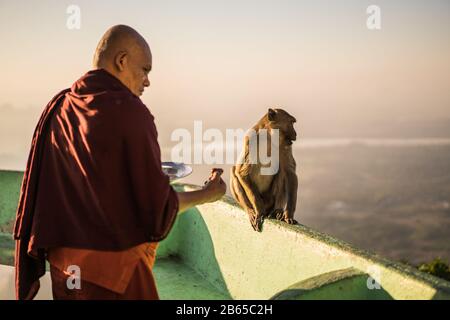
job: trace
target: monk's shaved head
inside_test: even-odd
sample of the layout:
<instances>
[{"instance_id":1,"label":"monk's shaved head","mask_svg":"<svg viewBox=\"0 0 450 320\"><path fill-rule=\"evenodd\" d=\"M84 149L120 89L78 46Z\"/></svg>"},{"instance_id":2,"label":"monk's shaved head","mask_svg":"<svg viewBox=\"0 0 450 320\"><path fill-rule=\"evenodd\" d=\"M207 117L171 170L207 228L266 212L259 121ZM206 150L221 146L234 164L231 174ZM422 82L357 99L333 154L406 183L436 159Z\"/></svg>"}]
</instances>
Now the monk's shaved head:
<instances>
[{"instance_id":1,"label":"monk's shaved head","mask_svg":"<svg viewBox=\"0 0 450 320\"><path fill-rule=\"evenodd\" d=\"M133 50L146 50L150 51L150 48L144 38L134 29L125 25L116 25L107 30L99 42L94 57L94 66L99 67L104 64L109 62L114 59L115 55L122 51Z\"/></svg>"},{"instance_id":2,"label":"monk's shaved head","mask_svg":"<svg viewBox=\"0 0 450 320\"><path fill-rule=\"evenodd\" d=\"M149 86L148 75L152 67L152 57L150 47L146 41L137 31L130 27L125 25L116 25L107 30L99 42L94 55L93 63L94 69L102 68L114 75L126 85L135 95L140 96L145 87Z\"/></svg>"}]
</instances>

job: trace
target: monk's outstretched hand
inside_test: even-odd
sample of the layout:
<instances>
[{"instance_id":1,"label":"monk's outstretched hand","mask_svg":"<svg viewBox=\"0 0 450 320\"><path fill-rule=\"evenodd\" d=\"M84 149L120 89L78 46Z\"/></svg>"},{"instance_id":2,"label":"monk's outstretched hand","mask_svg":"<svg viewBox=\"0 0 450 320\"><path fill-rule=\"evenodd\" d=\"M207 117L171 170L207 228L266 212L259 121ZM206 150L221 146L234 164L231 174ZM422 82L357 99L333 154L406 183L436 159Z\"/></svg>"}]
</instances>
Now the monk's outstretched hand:
<instances>
[{"instance_id":1,"label":"monk's outstretched hand","mask_svg":"<svg viewBox=\"0 0 450 320\"><path fill-rule=\"evenodd\" d=\"M223 169L219 168L213 168L211 172L210 176L207 181L206 180L203 188L207 193L208 201L206 202L213 202L218 200L222 198L226 191L226 185L224 181L222 180L221 176L223 172Z\"/></svg>"},{"instance_id":2,"label":"monk's outstretched hand","mask_svg":"<svg viewBox=\"0 0 450 320\"><path fill-rule=\"evenodd\" d=\"M222 198L225 193L226 189L226 185L221 176L224 170L217 168L213 168L210 176L201 190L197 190L188 192L177 192L179 203L179 213L185 212L189 208L205 203L212 202L216 201Z\"/></svg>"}]
</instances>

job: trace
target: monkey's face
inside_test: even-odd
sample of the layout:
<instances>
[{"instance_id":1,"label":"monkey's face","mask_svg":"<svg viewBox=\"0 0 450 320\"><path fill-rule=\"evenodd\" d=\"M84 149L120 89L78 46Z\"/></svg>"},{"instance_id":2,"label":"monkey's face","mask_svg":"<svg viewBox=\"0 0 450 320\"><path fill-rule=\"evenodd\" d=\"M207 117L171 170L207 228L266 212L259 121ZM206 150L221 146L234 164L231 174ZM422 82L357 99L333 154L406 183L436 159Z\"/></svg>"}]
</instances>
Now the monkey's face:
<instances>
[{"instance_id":1,"label":"monkey's face","mask_svg":"<svg viewBox=\"0 0 450 320\"><path fill-rule=\"evenodd\" d=\"M280 137L287 145L291 145L293 140L294 142L297 138L297 134L294 128L294 124L296 121L296 119L288 113L282 109L269 109L267 116L268 118L270 127L274 129L279 129L280 133Z\"/></svg>"}]
</instances>

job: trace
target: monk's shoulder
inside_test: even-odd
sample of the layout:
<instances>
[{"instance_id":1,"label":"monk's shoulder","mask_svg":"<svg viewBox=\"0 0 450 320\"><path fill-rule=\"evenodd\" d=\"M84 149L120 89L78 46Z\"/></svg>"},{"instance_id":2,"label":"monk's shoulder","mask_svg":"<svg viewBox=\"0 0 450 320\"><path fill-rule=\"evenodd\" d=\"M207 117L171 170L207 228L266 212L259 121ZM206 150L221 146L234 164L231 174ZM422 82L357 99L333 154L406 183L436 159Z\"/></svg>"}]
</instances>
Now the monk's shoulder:
<instances>
[{"instance_id":1,"label":"monk's shoulder","mask_svg":"<svg viewBox=\"0 0 450 320\"><path fill-rule=\"evenodd\" d=\"M116 110L116 122L119 128L125 132L123 133L129 133L133 134L142 132L153 128L154 124L154 118L150 111L142 101L138 98L133 96L126 99L118 104Z\"/></svg>"}]
</instances>

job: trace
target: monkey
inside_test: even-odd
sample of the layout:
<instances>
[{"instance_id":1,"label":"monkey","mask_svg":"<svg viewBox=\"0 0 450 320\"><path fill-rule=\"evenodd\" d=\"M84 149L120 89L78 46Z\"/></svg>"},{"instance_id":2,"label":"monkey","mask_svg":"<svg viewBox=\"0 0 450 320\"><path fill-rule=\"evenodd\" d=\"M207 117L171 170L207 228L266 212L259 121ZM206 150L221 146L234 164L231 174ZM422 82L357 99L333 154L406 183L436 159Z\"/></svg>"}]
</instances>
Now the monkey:
<instances>
[{"instance_id":1,"label":"monkey","mask_svg":"<svg viewBox=\"0 0 450 320\"><path fill-rule=\"evenodd\" d=\"M292 144L297 138L297 134L294 128L295 118L282 109L275 109L269 108L267 113L249 130L257 139L258 158L252 162L252 149L256 146L248 132L244 139L244 144L240 160L231 168L230 179L230 185L231 193L234 198L248 214L252 226L255 231L260 232L264 218L272 218L296 225L297 221L293 218L295 213L298 187L298 178L296 174L296 163L292 151ZM267 168L267 164L262 163L259 150L263 146L261 136L262 132L267 132L267 148L263 148L274 158L274 151L279 153L279 163L278 170L272 174L261 174L262 169ZM274 129L278 129L278 140L276 137ZM271 150L274 145L279 150ZM263 129L268 131L261 131Z\"/></svg>"}]
</instances>

